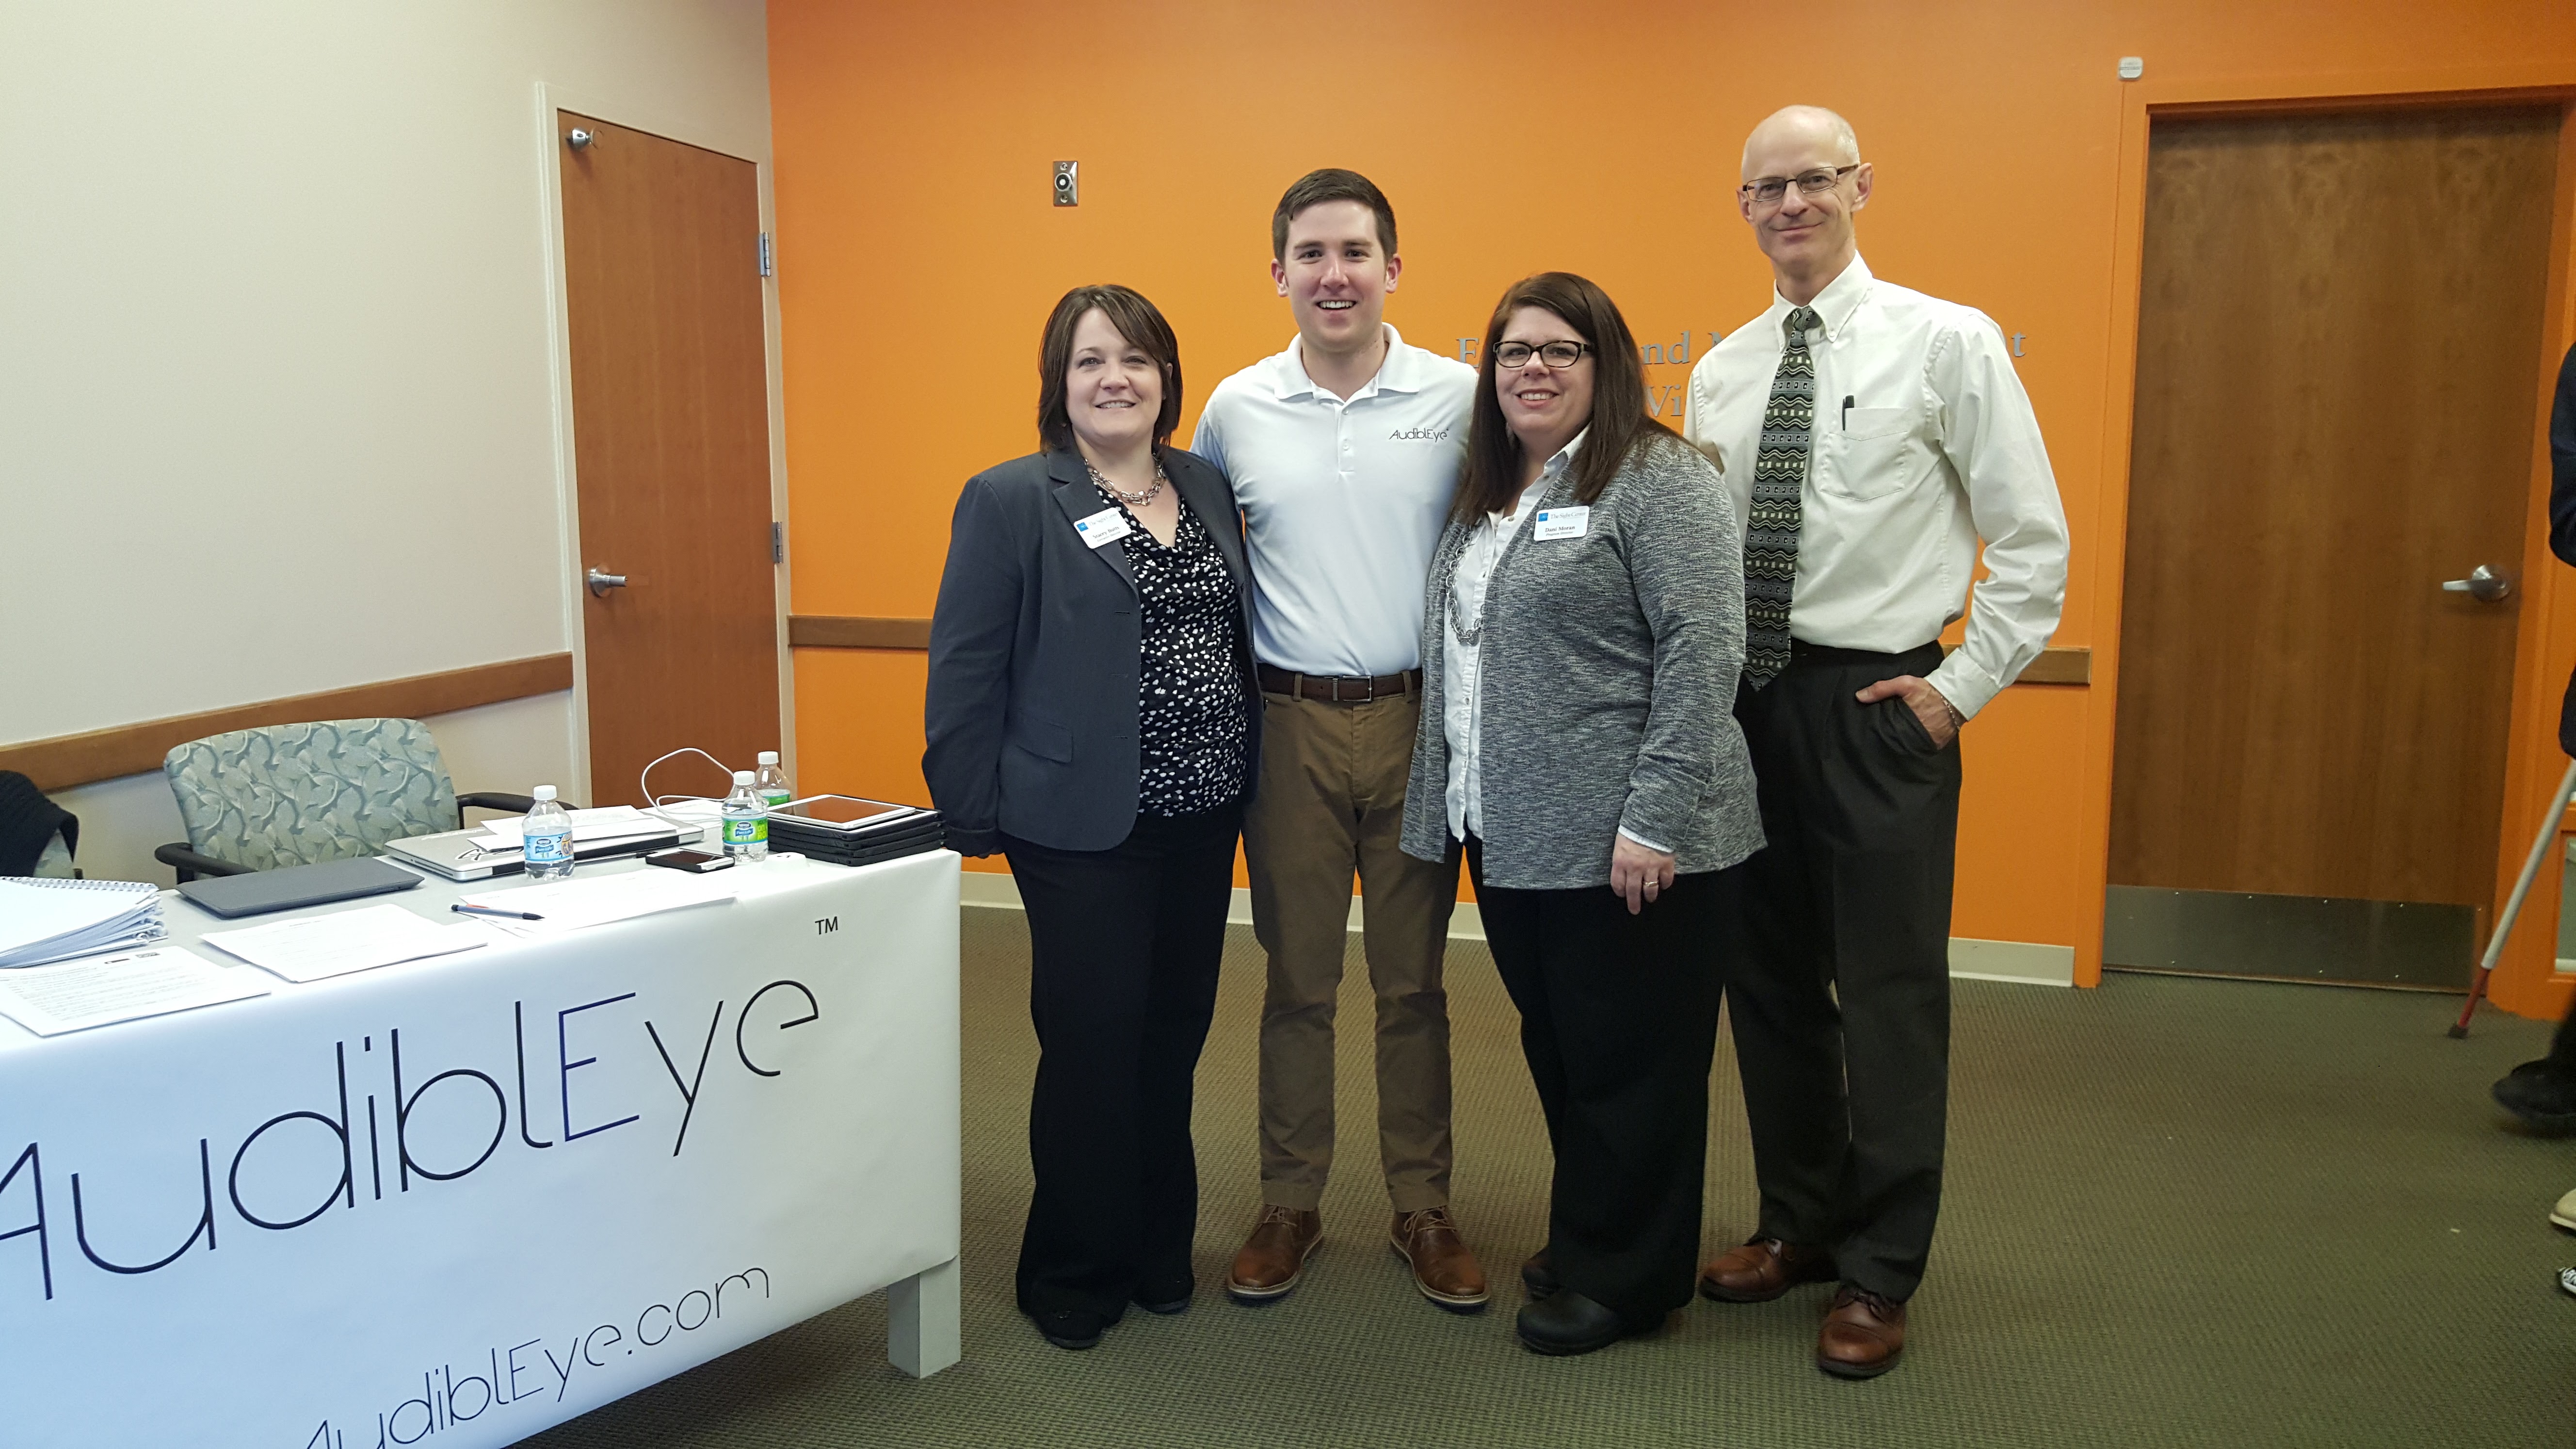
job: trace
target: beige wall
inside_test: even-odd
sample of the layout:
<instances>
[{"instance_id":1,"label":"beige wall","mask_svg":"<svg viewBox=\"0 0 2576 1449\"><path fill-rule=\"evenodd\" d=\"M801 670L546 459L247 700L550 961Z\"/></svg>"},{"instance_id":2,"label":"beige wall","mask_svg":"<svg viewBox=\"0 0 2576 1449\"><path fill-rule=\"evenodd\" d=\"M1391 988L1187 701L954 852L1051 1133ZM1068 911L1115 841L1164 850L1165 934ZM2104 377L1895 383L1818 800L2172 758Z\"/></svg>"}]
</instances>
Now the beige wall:
<instances>
[{"instance_id":1,"label":"beige wall","mask_svg":"<svg viewBox=\"0 0 2576 1449\"><path fill-rule=\"evenodd\" d=\"M0 6L0 482L0 741L20 741L576 647L558 434L562 423L541 88L558 103L769 162L765 19L759 0L402 0L398 3L97 3ZM518 788L579 769L573 697L560 695L434 720L460 788ZM70 791L91 845L81 855L93 874L126 873L177 825L157 776Z\"/></svg>"}]
</instances>

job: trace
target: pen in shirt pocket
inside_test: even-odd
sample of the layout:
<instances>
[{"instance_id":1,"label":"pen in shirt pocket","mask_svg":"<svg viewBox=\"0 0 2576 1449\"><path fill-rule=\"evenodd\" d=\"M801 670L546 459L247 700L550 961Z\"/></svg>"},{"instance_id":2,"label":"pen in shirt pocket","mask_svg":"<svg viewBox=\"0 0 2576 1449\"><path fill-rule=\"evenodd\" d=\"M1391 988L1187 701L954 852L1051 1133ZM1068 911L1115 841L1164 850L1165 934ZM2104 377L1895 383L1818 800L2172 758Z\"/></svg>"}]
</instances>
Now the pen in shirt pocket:
<instances>
[{"instance_id":1,"label":"pen in shirt pocket","mask_svg":"<svg viewBox=\"0 0 2576 1449\"><path fill-rule=\"evenodd\" d=\"M1855 405L1857 398L1853 395L1848 395L1843 399L1840 423L1841 430L1848 432L1848 415Z\"/></svg>"}]
</instances>

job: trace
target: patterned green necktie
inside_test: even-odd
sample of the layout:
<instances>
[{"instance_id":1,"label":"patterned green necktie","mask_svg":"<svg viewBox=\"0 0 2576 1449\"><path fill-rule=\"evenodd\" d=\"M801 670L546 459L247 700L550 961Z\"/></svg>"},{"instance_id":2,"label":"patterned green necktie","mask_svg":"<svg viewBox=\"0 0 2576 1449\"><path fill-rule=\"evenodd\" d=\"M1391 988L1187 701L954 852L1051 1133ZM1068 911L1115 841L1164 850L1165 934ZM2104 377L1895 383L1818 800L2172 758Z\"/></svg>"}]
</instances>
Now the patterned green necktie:
<instances>
[{"instance_id":1,"label":"patterned green necktie","mask_svg":"<svg viewBox=\"0 0 2576 1449\"><path fill-rule=\"evenodd\" d=\"M1757 690L1785 669L1790 653L1790 614L1802 513L1802 492L1809 465L1814 420L1815 368L1805 334L1820 322L1814 310L1800 306L1784 319L1785 343L1764 412L1744 533L1744 577L1746 620L1745 681Z\"/></svg>"}]
</instances>

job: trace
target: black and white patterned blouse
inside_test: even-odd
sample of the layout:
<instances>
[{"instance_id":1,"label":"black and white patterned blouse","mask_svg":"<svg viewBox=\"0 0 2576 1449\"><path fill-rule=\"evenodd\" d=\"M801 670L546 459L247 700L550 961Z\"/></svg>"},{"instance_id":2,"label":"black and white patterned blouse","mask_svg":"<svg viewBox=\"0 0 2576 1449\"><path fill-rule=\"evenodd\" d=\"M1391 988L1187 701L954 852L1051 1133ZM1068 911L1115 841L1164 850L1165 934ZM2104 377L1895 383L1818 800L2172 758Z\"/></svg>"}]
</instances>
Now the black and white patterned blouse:
<instances>
[{"instance_id":1,"label":"black and white patterned blouse","mask_svg":"<svg viewBox=\"0 0 2576 1449\"><path fill-rule=\"evenodd\" d=\"M1123 541L1142 601L1142 637L1139 682L1140 728L1139 811L1161 817L1192 814L1229 805L1243 794L1246 782L1250 698L1238 645L1239 599L1235 583L1210 535L1184 503L1171 546L1161 545L1121 502L1102 490L1104 501L1117 508L1132 530Z\"/></svg>"}]
</instances>

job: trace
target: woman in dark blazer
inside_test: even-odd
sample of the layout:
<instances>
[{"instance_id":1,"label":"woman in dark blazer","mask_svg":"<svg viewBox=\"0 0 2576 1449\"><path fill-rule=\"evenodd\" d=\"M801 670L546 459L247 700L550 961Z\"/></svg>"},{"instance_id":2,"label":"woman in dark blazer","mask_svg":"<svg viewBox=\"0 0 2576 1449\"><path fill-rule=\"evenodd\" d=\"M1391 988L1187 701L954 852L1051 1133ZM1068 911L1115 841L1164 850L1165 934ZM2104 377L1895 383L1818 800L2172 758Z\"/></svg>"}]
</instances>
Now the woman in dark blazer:
<instances>
[{"instance_id":1,"label":"woman in dark blazer","mask_svg":"<svg viewBox=\"0 0 2576 1449\"><path fill-rule=\"evenodd\" d=\"M954 848L967 855L1005 854L1026 910L1032 949L1032 1014L1041 1049L1029 1124L1036 1183L1017 1271L1018 1305L1058 1347L1090 1348L1131 1301L1161 1314L1188 1307L1197 1187L1190 1124L1194 1070L1212 1014L1244 799L1255 777L1258 718L1250 655L1251 588L1232 490L1216 467L1168 443L1181 411L1182 379L1174 335L1152 303L1124 286L1082 286L1065 295L1046 324L1040 357L1039 451L971 478L958 503L931 635L924 772Z\"/></svg>"},{"instance_id":2,"label":"woman in dark blazer","mask_svg":"<svg viewBox=\"0 0 2576 1449\"><path fill-rule=\"evenodd\" d=\"M1403 849L1428 860L1465 848L1491 953L1514 1005L1555 1158L1548 1244L1523 1270L1533 1298L1515 1325L1525 1346L1550 1354L1584 1353L1654 1327L1691 1298L1697 1270L1707 1097L1721 992L1715 936L1731 926L1734 866L1763 844L1747 747L1730 709L1744 648L1741 545L1729 498L1711 464L1649 416L1637 347L1613 302L1585 278L1548 272L1508 288L1494 315L1471 419L1467 470L1431 570L1423 635L1424 702L1406 803Z\"/></svg>"}]
</instances>

